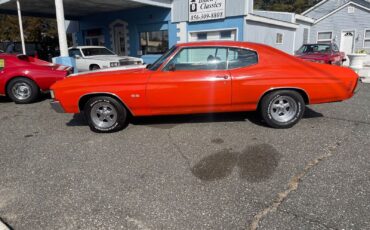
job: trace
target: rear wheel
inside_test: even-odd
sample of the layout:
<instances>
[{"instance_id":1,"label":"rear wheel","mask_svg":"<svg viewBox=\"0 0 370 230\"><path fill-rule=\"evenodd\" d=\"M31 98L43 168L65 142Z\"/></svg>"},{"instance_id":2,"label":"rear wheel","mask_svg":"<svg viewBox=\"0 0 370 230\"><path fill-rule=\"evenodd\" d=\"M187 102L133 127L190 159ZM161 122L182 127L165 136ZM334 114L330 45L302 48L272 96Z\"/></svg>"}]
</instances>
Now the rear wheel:
<instances>
[{"instance_id":1,"label":"rear wheel","mask_svg":"<svg viewBox=\"0 0 370 230\"><path fill-rule=\"evenodd\" d=\"M305 108L305 104L303 98L298 92L289 90L281 90L270 93L263 98L260 107L262 116L268 125L274 128L289 128L295 125L303 116Z\"/></svg>"},{"instance_id":2,"label":"rear wheel","mask_svg":"<svg viewBox=\"0 0 370 230\"><path fill-rule=\"evenodd\" d=\"M27 78L16 78L11 80L7 86L7 94L15 103L20 104L25 104L34 102L38 97L40 93L40 90L38 86L31 80Z\"/></svg>"},{"instance_id":3,"label":"rear wheel","mask_svg":"<svg viewBox=\"0 0 370 230\"><path fill-rule=\"evenodd\" d=\"M100 133L104 133L115 132L123 129L126 123L127 119L127 111L123 105L118 101L114 98L105 96L97 96L99 97L94 97L87 101L84 107L84 112L89 125L92 131Z\"/></svg>"}]
</instances>

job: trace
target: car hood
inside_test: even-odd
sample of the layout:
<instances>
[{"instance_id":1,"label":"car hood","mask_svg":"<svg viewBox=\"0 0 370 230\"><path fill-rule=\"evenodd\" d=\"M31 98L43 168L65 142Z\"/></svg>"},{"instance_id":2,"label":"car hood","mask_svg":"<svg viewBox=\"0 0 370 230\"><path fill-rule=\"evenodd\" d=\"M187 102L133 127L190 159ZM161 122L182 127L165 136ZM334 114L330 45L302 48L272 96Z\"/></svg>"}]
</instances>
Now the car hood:
<instances>
[{"instance_id":1,"label":"car hood","mask_svg":"<svg viewBox=\"0 0 370 230\"><path fill-rule=\"evenodd\" d=\"M131 78L136 76L133 75L137 75L137 77L143 76L149 76L146 74L152 71L145 68L134 68L136 69L120 70L114 70L102 72L93 71L85 74L78 74L71 77L68 77L63 80L57 82L51 86L51 90L68 89L74 88L76 87L81 88L85 88L90 85L101 86L105 84L111 84L119 79L123 80L124 83L126 77Z\"/></svg>"},{"instance_id":2,"label":"car hood","mask_svg":"<svg viewBox=\"0 0 370 230\"><path fill-rule=\"evenodd\" d=\"M135 70L141 69L145 69L146 67L146 65L124 65L126 66L114 67L101 69L90 71L83 72L69 75L69 77L77 77L86 75L90 75L96 73L102 73L109 74L109 72L115 72L120 71L120 73L127 73L138 72ZM134 71L131 71L132 70Z\"/></svg>"},{"instance_id":3,"label":"car hood","mask_svg":"<svg viewBox=\"0 0 370 230\"><path fill-rule=\"evenodd\" d=\"M83 59L87 59L98 60L102 61L119 62L121 60L125 61L128 60L138 60L136 61L142 60L139 58L126 56L110 55L98 55L94 56L88 56Z\"/></svg>"}]
</instances>

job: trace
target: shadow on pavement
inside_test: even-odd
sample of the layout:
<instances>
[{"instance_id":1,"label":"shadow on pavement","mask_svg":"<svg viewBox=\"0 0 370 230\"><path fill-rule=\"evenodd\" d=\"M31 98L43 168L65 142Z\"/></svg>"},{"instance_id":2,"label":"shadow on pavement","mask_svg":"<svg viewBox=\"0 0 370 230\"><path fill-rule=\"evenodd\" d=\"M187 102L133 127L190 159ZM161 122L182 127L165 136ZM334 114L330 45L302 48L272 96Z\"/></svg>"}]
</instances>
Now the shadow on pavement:
<instances>
[{"instance_id":1,"label":"shadow on pavement","mask_svg":"<svg viewBox=\"0 0 370 230\"><path fill-rule=\"evenodd\" d=\"M303 119L307 119L314 118L323 117L323 114L320 113L315 111L308 107L306 107L305 112L303 118Z\"/></svg>"},{"instance_id":2,"label":"shadow on pavement","mask_svg":"<svg viewBox=\"0 0 370 230\"><path fill-rule=\"evenodd\" d=\"M239 112L235 113L222 113L206 114L184 115L153 116L147 117L134 117L130 119L130 124L137 126L145 126L162 129L170 129L180 124L189 123L202 123L225 122L229 122L248 121L259 126L267 127L267 126L260 116L258 112ZM74 114L73 118L67 123L67 126L84 126L88 125L83 114ZM322 117L323 115L307 107L303 118L306 119L313 118Z\"/></svg>"},{"instance_id":3,"label":"shadow on pavement","mask_svg":"<svg viewBox=\"0 0 370 230\"><path fill-rule=\"evenodd\" d=\"M5 96L0 96L0 103L9 103L13 101L9 98Z\"/></svg>"},{"instance_id":4,"label":"shadow on pavement","mask_svg":"<svg viewBox=\"0 0 370 230\"><path fill-rule=\"evenodd\" d=\"M29 104L33 104L45 101L46 100L50 100L51 98L49 93L41 93L39 97L33 102ZM13 103L13 101L8 97L4 96L0 96L0 103Z\"/></svg>"}]
</instances>

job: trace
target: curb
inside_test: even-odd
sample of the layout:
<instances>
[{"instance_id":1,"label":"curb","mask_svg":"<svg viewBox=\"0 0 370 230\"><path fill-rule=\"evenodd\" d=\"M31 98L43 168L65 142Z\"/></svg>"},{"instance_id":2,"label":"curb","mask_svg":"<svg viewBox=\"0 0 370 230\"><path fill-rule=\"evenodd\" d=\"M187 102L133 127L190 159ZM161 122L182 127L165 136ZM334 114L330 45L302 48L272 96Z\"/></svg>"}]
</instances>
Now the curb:
<instances>
[{"instance_id":1,"label":"curb","mask_svg":"<svg viewBox=\"0 0 370 230\"><path fill-rule=\"evenodd\" d=\"M0 230L9 230L11 229L0 220Z\"/></svg>"},{"instance_id":2,"label":"curb","mask_svg":"<svg viewBox=\"0 0 370 230\"><path fill-rule=\"evenodd\" d=\"M370 83L370 78L361 78L361 82L364 83Z\"/></svg>"}]
</instances>

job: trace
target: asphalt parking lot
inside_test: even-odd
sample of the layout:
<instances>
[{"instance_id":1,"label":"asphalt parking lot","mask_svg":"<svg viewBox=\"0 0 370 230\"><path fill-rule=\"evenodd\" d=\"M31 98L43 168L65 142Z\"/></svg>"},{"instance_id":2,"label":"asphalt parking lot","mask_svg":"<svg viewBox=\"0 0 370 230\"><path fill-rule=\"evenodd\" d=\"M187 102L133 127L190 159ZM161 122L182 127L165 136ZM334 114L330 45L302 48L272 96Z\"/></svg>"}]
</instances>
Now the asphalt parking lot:
<instances>
[{"instance_id":1,"label":"asphalt parking lot","mask_svg":"<svg viewBox=\"0 0 370 230\"><path fill-rule=\"evenodd\" d=\"M293 128L285 130L266 128L255 113L245 113L144 118L136 119L123 131L112 134L96 134L90 131L81 115L57 114L50 109L48 99L29 105L17 105L4 98L0 98L0 218L13 229L255 229L356 229L370 229L370 84L362 84L357 95L347 102L309 106L303 120Z\"/></svg>"}]
</instances>

